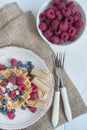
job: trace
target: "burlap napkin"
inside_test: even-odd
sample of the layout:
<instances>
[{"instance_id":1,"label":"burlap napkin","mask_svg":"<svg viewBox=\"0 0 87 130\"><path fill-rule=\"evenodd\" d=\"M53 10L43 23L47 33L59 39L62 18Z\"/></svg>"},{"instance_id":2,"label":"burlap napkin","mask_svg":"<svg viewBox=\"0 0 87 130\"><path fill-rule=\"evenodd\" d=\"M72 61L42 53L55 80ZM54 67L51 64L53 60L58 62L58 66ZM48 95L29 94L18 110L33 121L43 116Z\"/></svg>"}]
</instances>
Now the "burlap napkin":
<instances>
[{"instance_id":1,"label":"burlap napkin","mask_svg":"<svg viewBox=\"0 0 87 130\"><path fill-rule=\"evenodd\" d=\"M23 47L29 49L33 51L40 56L40 57L44 59L51 72L53 72L52 56L54 53L52 49L50 48L48 44L43 41L37 32L36 26L36 22L34 17L30 11L25 13L24 14L16 3L12 3L7 5L3 8L1 8L0 13L0 47L9 46L14 46ZM69 98L71 108L73 117L74 118L78 116L87 112L87 109L80 95L70 79L67 75L66 72L64 72L63 77L65 84L66 85ZM50 108L49 112L37 122L33 125L25 129L30 130L53 130L53 128L51 124L51 110ZM61 99L60 111L59 126L63 124L63 123L67 121L64 115L62 104L62 100Z\"/></svg>"}]
</instances>

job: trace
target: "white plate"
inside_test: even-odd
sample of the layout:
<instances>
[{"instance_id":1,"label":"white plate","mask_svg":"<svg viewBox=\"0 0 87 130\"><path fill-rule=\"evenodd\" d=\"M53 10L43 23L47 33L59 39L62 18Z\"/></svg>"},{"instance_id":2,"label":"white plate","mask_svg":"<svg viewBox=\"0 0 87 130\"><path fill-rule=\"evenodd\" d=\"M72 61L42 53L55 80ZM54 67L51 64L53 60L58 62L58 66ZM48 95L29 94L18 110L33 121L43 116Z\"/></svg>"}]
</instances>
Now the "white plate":
<instances>
[{"instance_id":1,"label":"white plate","mask_svg":"<svg viewBox=\"0 0 87 130\"><path fill-rule=\"evenodd\" d=\"M34 114L29 111L30 110L24 110L26 111L21 110L16 112L16 118L13 120L9 120L7 116L6 116L1 113L0 114L0 128L5 129L19 129L24 128L31 125L37 121L48 111L50 107L52 102L53 92L54 91L53 86L54 88L53 77L52 80L51 78L49 82L48 82L51 87L52 87L51 92L50 90L47 100L47 104L48 102L47 108L43 110L39 109L38 109L36 113L34 113ZM42 70L48 70L48 69L44 61L44 60L41 59L41 58L31 51L23 48L20 48L12 46L13 47L5 47L0 49L0 63L1 63L5 64L9 66L9 60L12 58L17 58L15 59L20 60L24 62L24 63L28 61L32 61L32 62L35 66L35 68Z\"/></svg>"}]
</instances>

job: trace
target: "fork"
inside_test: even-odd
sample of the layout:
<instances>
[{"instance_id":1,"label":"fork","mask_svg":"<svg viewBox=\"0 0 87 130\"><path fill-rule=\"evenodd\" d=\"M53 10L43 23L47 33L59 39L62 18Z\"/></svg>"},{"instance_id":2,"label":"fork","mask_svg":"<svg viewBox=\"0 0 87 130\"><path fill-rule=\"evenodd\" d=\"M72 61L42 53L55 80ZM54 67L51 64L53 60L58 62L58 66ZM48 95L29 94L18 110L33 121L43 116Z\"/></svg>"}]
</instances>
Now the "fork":
<instances>
[{"instance_id":1,"label":"fork","mask_svg":"<svg viewBox=\"0 0 87 130\"><path fill-rule=\"evenodd\" d=\"M66 117L68 121L71 121L72 117L72 115L70 107L68 98L66 88L64 85L62 77L62 75L64 67L65 53L57 53L57 56L53 56L53 60L55 73L57 77L58 81L58 83L56 87L55 86L54 100L53 104L52 119L52 123L53 127L56 127L58 123L59 119L59 110L60 96L60 91L61 93L64 106L64 110Z\"/></svg>"},{"instance_id":2,"label":"fork","mask_svg":"<svg viewBox=\"0 0 87 130\"><path fill-rule=\"evenodd\" d=\"M53 61L55 73L57 77L57 86L55 87L54 98L53 105L52 118L52 123L53 127L56 127L58 123L59 119L59 111L60 97L60 81L63 67L64 62L64 58L65 56L62 57L60 53L57 53L57 56L53 56Z\"/></svg>"}]
</instances>

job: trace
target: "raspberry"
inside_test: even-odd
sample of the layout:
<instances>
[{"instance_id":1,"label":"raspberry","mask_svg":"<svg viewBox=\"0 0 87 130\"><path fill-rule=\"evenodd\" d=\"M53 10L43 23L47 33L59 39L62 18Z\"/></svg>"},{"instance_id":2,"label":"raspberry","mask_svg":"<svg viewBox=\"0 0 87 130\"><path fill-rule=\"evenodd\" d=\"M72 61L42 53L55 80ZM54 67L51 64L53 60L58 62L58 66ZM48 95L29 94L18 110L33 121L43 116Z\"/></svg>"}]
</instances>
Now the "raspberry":
<instances>
[{"instance_id":1,"label":"raspberry","mask_svg":"<svg viewBox=\"0 0 87 130\"><path fill-rule=\"evenodd\" d=\"M31 92L30 97L32 100L36 100L38 97L37 93L32 93Z\"/></svg>"},{"instance_id":2,"label":"raspberry","mask_svg":"<svg viewBox=\"0 0 87 130\"><path fill-rule=\"evenodd\" d=\"M23 83L24 82L24 78L22 77L16 77L16 82L18 85Z\"/></svg>"},{"instance_id":3,"label":"raspberry","mask_svg":"<svg viewBox=\"0 0 87 130\"><path fill-rule=\"evenodd\" d=\"M75 15L78 16L78 20L81 19L81 13L77 11L76 10Z\"/></svg>"},{"instance_id":4,"label":"raspberry","mask_svg":"<svg viewBox=\"0 0 87 130\"><path fill-rule=\"evenodd\" d=\"M76 32L76 28L74 27L70 27L72 28L69 28L68 32L69 36L74 36Z\"/></svg>"},{"instance_id":5,"label":"raspberry","mask_svg":"<svg viewBox=\"0 0 87 130\"><path fill-rule=\"evenodd\" d=\"M61 45L64 44L64 41L61 37L59 40L59 43L57 43Z\"/></svg>"},{"instance_id":6,"label":"raspberry","mask_svg":"<svg viewBox=\"0 0 87 130\"><path fill-rule=\"evenodd\" d=\"M58 6L60 2L60 0L53 0L52 4L54 7L58 7Z\"/></svg>"},{"instance_id":7,"label":"raspberry","mask_svg":"<svg viewBox=\"0 0 87 130\"><path fill-rule=\"evenodd\" d=\"M22 84L20 84L18 85L18 89L20 92L24 92L26 89L26 85Z\"/></svg>"},{"instance_id":8,"label":"raspberry","mask_svg":"<svg viewBox=\"0 0 87 130\"><path fill-rule=\"evenodd\" d=\"M59 40L59 37L57 36L53 36L49 39L50 41L50 42L54 44L58 44Z\"/></svg>"},{"instance_id":9,"label":"raspberry","mask_svg":"<svg viewBox=\"0 0 87 130\"><path fill-rule=\"evenodd\" d=\"M76 11L76 6L75 2L72 1L68 3L68 7L70 8L72 16Z\"/></svg>"},{"instance_id":10,"label":"raspberry","mask_svg":"<svg viewBox=\"0 0 87 130\"><path fill-rule=\"evenodd\" d=\"M65 4L64 2L60 2L58 6L58 10L59 8L60 10L64 9L66 5Z\"/></svg>"},{"instance_id":11,"label":"raspberry","mask_svg":"<svg viewBox=\"0 0 87 130\"><path fill-rule=\"evenodd\" d=\"M68 24L68 29L72 27L72 24Z\"/></svg>"},{"instance_id":12,"label":"raspberry","mask_svg":"<svg viewBox=\"0 0 87 130\"><path fill-rule=\"evenodd\" d=\"M54 30L51 25L50 27L49 25L49 30L53 32Z\"/></svg>"},{"instance_id":13,"label":"raspberry","mask_svg":"<svg viewBox=\"0 0 87 130\"><path fill-rule=\"evenodd\" d=\"M16 84L16 77L11 77L9 81L10 82L14 85Z\"/></svg>"},{"instance_id":14,"label":"raspberry","mask_svg":"<svg viewBox=\"0 0 87 130\"><path fill-rule=\"evenodd\" d=\"M59 24L58 20L54 19L51 24L51 26L54 30L58 28L58 24Z\"/></svg>"},{"instance_id":15,"label":"raspberry","mask_svg":"<svg viewBox=\"0 0 87 130\"><path fill-rule=\"evenodd\" d=\"M50 19L47 19L45 22L47 26L49 26L51 22Z\"/></svg>"},{"instance_id":16,"label":"raspberry","mask_svg":"<svg viewBox=\"0 0 87 130\"><path fill-rule=\"evenodd\" d=\"M61 2L65 2L63 3L67 4L67 0L61 0Z\"/></svg>"},{"instance_id":17,"label":"raspberry","mask_svg":"<svg viewBox=\"0 0 87 130\"><path fill-rule=\"evenodd\" d=\"M76 35L78 35L80 33L81 29L82 28L76 28Z\"/></svg>"},{"instance_id":18,"label":"raspberry","mask_svg":"<svg viewBox=\"0 0 87 130\"><path fill-rule=\"evenodd\" d=\"M44 12L40 14L39 17L40 20L43 21L46 19L46 13Z\"/></svg>"},{"instance_id":19,"label":"raspberry","mask_svg":"<svg viewBox=\"0 0 87 130\"><path fill-rule=\"evenodd\" d=\"M13 99L16 97L16 91L12 91L10 93L9 91L9 96L12 100Z\"/></svg>"},{"instance_id":20,"label":"raspberry","mask_svg":"<svg viewBox=\"0 0 87 130\"><path fill-rule=\"evenodd\" d=\"M2 82L1 85L2 87L6 88L8 84L7 82Z\"/></svg>"},{"instance_id":21,"label":"raspberry","mask_svg":"<svg viewBox=\"0 0 87 130\"><path fill-rule=\"evenodd\" d=\"M18 67L18 65L19 65L17 60L14 58L12 58L10 62L12 66Z\"/></svg>"},{"instance_id":22,"label":"raspberry","mask_svg":"<svg viewBox=\"0 0 87 130\"><path fill-rule=\"evenodd\" d=\"M14 112L8 112L7 115L10 120L13 120L15 117L16 116Z\"/></svg>"},{"instance_id":23,"label":"raspberry","mask_svg":"<svg viewBox=\"0 0 87 130\"><path fill-rule=\"evenodd\" d=\"M62 32L61 37L64 41L67 41L69 38L69 36L67 32Z\"/></svg>"},{"instance_id":24,"label":"raspberry","mask_svg":"<svg viewBox=\"0 0 87 130\"><path fill-rule=\"evenodd\" d=\"M75 11L75 14L73 16L75 22L81 19L81 13L77 11L76 13Z\"/></svg>"},{"instance_id":25,"label":"raspberry","mask_svg":"<svg viewBox=\"0 0 87 130\"><path fill-rule=\"evenodd\" d=\"M50 8L51 9L48 9L46 14L47 16L47 18L52 19L56 18L55 17L55 13L54 9Z\"/></svg>"},{"instance_id":26,"label":"raspberry","mask_svg":"<svg viewBox=\"0 0 87 130\"><path fill-rule=\"evenodd\" d=\"M35 93L39 90L38 89L35 85L32 85L32 92Z\"/></svg>"},{"instance_id":27,"label":"raspberry","mask_svg":"<svg viewBox=\"0 0 87 130\"><path fill-rule=\"evenodd\" d=\"M43 22L41 24L40 22L39 28L41 31L45 31L47 29L47 25Z\"/></svg>"},{"instance_id":28,"label":"raspberry","mask_svg":"<svg viewBox=\"0 0 87 130\"><path fill-rule=\"evenodd\" d=\"M58 9L56 12L56 18L59 20L63 19L62 18L62 14Z\"/></svg>"},{"instance_id":29,"label":"raspberry","mask_svg":"<svg viewBox=\"0 0 87 130\"><path fill-rule=\"evenodd\" d=\"M69 17L71 15L71 11L70 8L64 8L62 12L62 13L65 17Z\"/></svg>"},{"instance_id":30,"label":"raspberry","mask_svg":"<svg viewBox=\"0 0 87 130\"><path fill-rule=\"evenodd\" d=\"M73 18L75 22L78 21L78 16L74 15L73 14Z\"/></svg>"},{"instance_id":31,"label":"raspberry","mask_svg":"<svg viewBox=\"0 0 87 130\"><path fill-rule=\"evenodd\" d=\"M33 107L29 107L29 110L33 113L35 113L37 109L38 108Z\"/></svg>"},{"instance_id":32,"label":"raspberry","mask_svg":"<svg viewBox=\"0 0 87 130\"><path fill-rule=\"evenodd\" d=\"M74 16L70 16L64 20L67 21L68 24L72 24L74 22L73 17Z\"/></svg>"},{"instance_id":33,"label":"raspberry","mask_svg":"<svg viewBox=\"0 0 87 130\"><path fill-rule=\"evenodd\" d=\"M59 30L54 30L54 34L59 36L60 35L62 31L58 29Z\"/></svg>"},{"instance_id":34,"label":"raspberry","mask_svg":"<svg viewBox=\"0 0 87 130\"><path fill-rule=\"evenodd\" d=\"M2 64L0 64L0 70L5 70L6 66Z\"/></svg>"},{"instance_id":35,"label":"raspberry","mask_svg":"<svg viewBox=\"0 0 87 130\"><path fill-rule=\"evenodd\" d=\"M71 8L74 7L75 9L76 5L75 2L71 1L66 5Z\"/></svg>"},{"instance_id":36,"label":"raspberry","mask_svg":"<svg viewBox=\"0 0 87 130\"><path fill-rule=\"evenodd\" d=\"M77 36L76 38L76 35L75 35L71 37L70 36L69 41L71 41L71 42L76 40Z\"/></svg>"},{"instance_id":37,"label":"raspberry","mask_svg":"<svg viewBox=\"0 0 87 130\"><path fill-rule=\"evenodd\" d=\"M77 28L82 28L83 26L84 25L82 20L80 20L76 22L75 25Z\"/></svg>"},{"instance_id":38,"label":"raspberry","mask_svg":"<svg viewBox=\"0 0 87 130\"><path fill-rule=\"evenodd\" d=\"M60 24L59 29L62 31L67 31L68 27L68 23L66 22L64 22Z\"/></svg>"},{"instance_id":39,"label":"raspberry","mask_svg":"<svg viewBox=\"0 0 87 130\"><path fill-rule=\"evenodd\" d=\"M44 36L47 38L51 37L53 33L51 32L53 31L47 30L44 32Z\"/></svg>"},{"instance_id":40,"label":"raspberry","mask_svg":"<svg viewBox=\"0 0 87 130\"><path fill-rule=\"evenodd\" d=\"M4 95L3 94L3 92L1 88L0 89L0 96Z\"/></svg>"}]
</instances>

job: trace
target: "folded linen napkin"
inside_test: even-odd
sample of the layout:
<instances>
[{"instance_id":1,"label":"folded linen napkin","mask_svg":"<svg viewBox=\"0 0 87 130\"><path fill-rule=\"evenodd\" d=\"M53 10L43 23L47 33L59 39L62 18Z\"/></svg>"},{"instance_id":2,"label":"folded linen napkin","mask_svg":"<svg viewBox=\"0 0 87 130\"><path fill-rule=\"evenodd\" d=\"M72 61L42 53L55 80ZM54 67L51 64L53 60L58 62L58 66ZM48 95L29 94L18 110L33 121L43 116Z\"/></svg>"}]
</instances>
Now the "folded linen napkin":
<instances>
[{"instance_id":1,"label":"folded linen napkin","mask_svg":"<svg viewBox=\"0 0 87 130\"><path fill-rule=\"evenodd\" d=\"M31 11L24 13L21 10L17 4L18 3L11 3L0 9L0 46L1 48L7 46L16 46L26 48L31 50L44 59L51 72L53 72L53 69L52 56L54 53L50 46L43 41L37 32L36 26L36 22L34 17ZM80 95L71 80L66 73L67 72L64 72L63 77L65 84L66 85L69 98L71 108L73 117L74 118L78 116L87 112L87 108L84 103ZM35 123L37 124L28 127L26 130L53 130L53 128L51 124L51 109L37 122ZM67 121L64 115L64 113L62 105L62 101L61 100L60 111L59 123L58 126L60 126L61 125Z\"/></svg>"}]
</instances>

